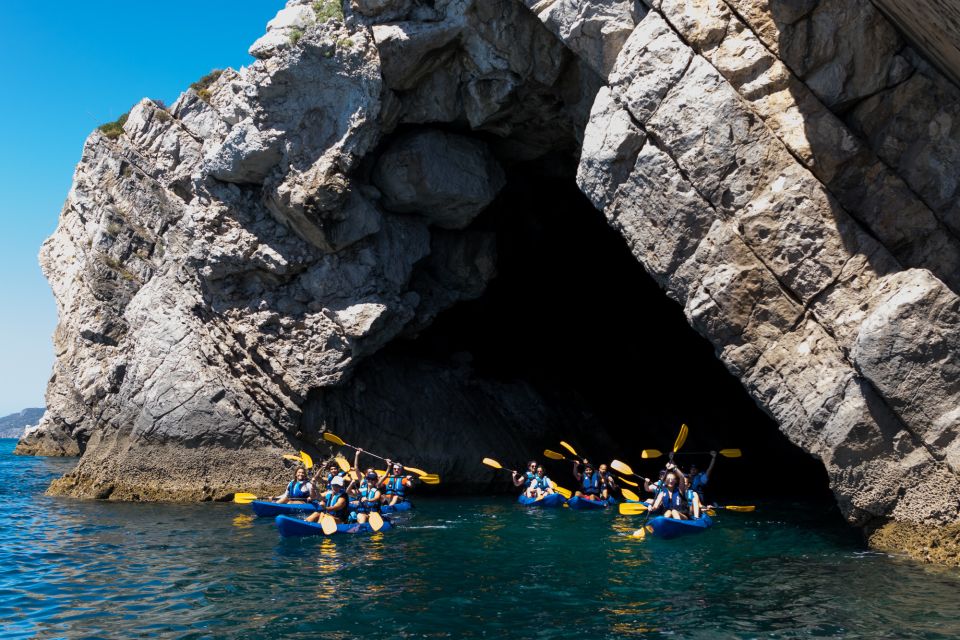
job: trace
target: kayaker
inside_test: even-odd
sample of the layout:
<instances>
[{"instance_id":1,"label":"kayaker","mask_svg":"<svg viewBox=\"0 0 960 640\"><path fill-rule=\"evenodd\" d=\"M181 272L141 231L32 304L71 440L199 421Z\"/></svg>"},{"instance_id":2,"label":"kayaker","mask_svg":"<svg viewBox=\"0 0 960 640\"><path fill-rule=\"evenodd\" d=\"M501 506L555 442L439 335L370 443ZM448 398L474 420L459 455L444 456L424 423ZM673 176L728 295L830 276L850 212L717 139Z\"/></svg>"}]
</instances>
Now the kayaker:
<instances>
[{"instance_id":1,"label":"kayaker","mask_svg":"<svg viewBox=\"0 0 960 640\"><path fill-rule=\"evenodd\" d=\"M687 508L687 512L690 517L694 519L699 519L701 513L702 505L700 495L691 487L686 490L684 496Z\"/></svg>"},{"instance_id":2,"label":"kayaker","mask_svg":"<svg viewBox=\"0 0 960 640\"><path fill-rule=\"evenodd\" d=\"M519 474L515 471L512 472L513 480L514 485L518 487L527 487L534 478L536 474L536 469L538 465L535 460L530 460L527 465L527 471L522 474Z\"/></svg>"},{"instance_id":3,"label":"kayaker","mask_svg":"<svg viewBox=\"0 0 960 640\"><path fill-rule=\"evenodd\" d=\"M655 514L659 514L669 518L684 520L688 519L686 512L683 492L679 486L678 472L672 470L667 472L664 481L663 487L658 493L650 509L650 513Z\"/></svg>"},{"instance_id":4,"label":"kayaker","mask_svg":"<svg viewBox=\"0 0 960 640\"><path fill-rule=\"evenodd\" d=\"M353 469L357 476L361 479L357 488L356 504L355 508L356 520L360 525L368 521L369 513L373 511L379 511L381 496L379 488L380 477L373 468L368 468L361 476L358 466L359 457L363 450L358 448L355 457Z\"/></svg>"},{"instance_id":5,"label":"kayaker","mask_svg":"<svg viewBox=\"0 0 960 640\"><path fill-rule=\"evenodd\" d=\"M581 475L580 470L581 462L574 459L573 464L573 474L580 487L574 494L577 497L593 500L600 500L603 489L600 477L595 471L593 466L585 459L583 462L583 472Z\"/></svg>"},{"instance_id":6,"label":"kayaker","mask_svg":"<svg viewBox=\"0 0 960 640\"><path fill-rule=\"evenodd\" d=\"M644 478L644 491L653 494L653 497L646 499L644 502L650 505L663 486L663 480L666 474L666 469L661 469L658 480L654 482L651 482L650 478Z\"/></svg>"},{"instance_id":7,"label":"kayaker","mask_svg":"<svg viewBox=\"0 0 960 640\"><path fill-rule=\"evenodd\" d=\"M413 478L409 475L404 475L402 463L393 463L387 459L388 473L379 483L383 488L384 504L388 506L393 506L405 500L405 491L412 486Z\"/></svg>"},{"instance_id":8,"label":"kayaker","mask_svg":"<svg viewBox=\"0 0 960 640\"><path fill-rule=\"evenodd\" d=\"M708 482L716 461L717 451L711 451L711 461L706 471L700 472L696 463L692 463L690 467L689 481L691 489L699 494L701 502L704 498L703 490Z\"/></svg>"},{"instance_id":9,"label":"kayaker","mask_svg":"<svg viewBox=\"0 0 960 640\"><path fill-rule=\"evenodd\" d=\"M554 493L553 484L551 480L546 476L543 467L538 465L533 478L524 493L529 498L538 499L550 494Z\"/></svg>"},{"instance_id":10,"label":"kayaker","mask_svg":"<svg viewBox=\"0 0 960 640\"><path fill-rule=\"evenodd\" d=\"M609 473L608 466L605 464L601 463L598 468L597 474L599 478L601 486L601 495L604 500L609 500L613 494L613 492L619 489L619 488L612 474Z\"/></svg>"},{"instance_id":11,"label":"kayaker","mask_svg":"<svg viewBox=\"0 0 960 640\"><path fill-rule=\"evenodd\" d=\"M322 511L315 512L307 518L307 522L318 522L323 512L327 513L334 517L338 524L347 522L349 512L347 495L345 489L345 484L342 476L336 476L331 479L330 487L327 492L323 495L323 500L321 506Z\"/></svg>"},{"instance_id":12,"label":"kayaker","mask_svg":"<svg viewBox=\"0 0 960 640\"><path fill-rule=\"evenodd\" d=\"M343 473L334 461L330 461L326 468L319 466L312 480L315 484L322 476L324 479L324 491L330 488L332 479L338 476L342 477Z\"/></svg>"},{"instance_id":13,"label":"kayaker","mask_svg":"<svg viewBox=\"0 0 960 640\"><path fill-rule=\"evenodd\" d=\"M299 465L295 471L294 479L287 486L285 492L272 500L278 503L303 503L316 501L317 497L317 492L313 483L307 480L307 470Z\"/></svg>"}]
</instances>

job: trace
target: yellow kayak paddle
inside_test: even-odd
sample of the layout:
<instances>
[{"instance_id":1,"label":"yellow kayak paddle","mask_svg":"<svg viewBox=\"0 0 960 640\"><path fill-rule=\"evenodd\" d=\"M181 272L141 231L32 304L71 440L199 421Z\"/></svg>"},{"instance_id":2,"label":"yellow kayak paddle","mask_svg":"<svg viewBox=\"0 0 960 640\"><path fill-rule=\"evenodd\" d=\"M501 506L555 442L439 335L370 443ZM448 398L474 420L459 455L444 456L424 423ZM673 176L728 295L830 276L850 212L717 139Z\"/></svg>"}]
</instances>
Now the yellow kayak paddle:
<instances>
[{"instance_id":1,"label":"yellow kayak paddle","mask_svg":"<svg viewBox=\"0 0 960 640\"><path fill-rule=\"evenodd\" d=\"M323 437L325 440L337 446L344 446L356 450L359 448L345 442L340 438L334 434L329 432L324 432ZM405 469L419 476L435 475L421 469L404 465ZM362 452L364 453L378 459L386 461L386 458L372 453L365 450Z\"/></svg>"},{"instance_id":2,"label":"yellow kayak paddle","mask_svg":"<svg viewBox=\"0 0 960 640\"><path fill-rule=\"evenodd\" d=\"M640 498L637 494L632 491L628 489L622 488L621 492L624 498L631 501L640 502Z\"/></svg>"},{"instance_id":3,"label":"yellow kayak paddle","mask_svg":"<svg viewBox=\"0 0 960 640\"><path fill-rule=\"evenodd\" d=\"M379 531L383 527L384 523L383 519L379 513L375 511L371 511L368 515L368 522L371 528L374 532Z\"/></svg>"},{"instance_id":4,"label":"yellow kayak paddle","mask_svg":"<svg viewBox=\"0 0 960 640\"><path fill-rule=\"evenodd\" d=\"M234 495L233 502L240 504L248 504L255 500L259 499L257 496L251 493L235 493Z\"/></svg>"},{"instance_id":5,"label":"yellow kayak paddle","mask_svg":"<svg viewBox=\"0 0 960 640\"><path fill-rule=\"evenodd\" d=\"M677 452L682 447L686 440L689 432L689 429L686 424L682 424L673 448L673 452Z\"/></svg>"},{"instance_id":6,"label":"yellow kayak paddle","mask_svg":"<svg viewBox=\"0 0 960 640\"><path fill-rule=\"evenodd\" d=\"M619 503L619 513L623 515L640 515L646 513L649 509L647 505L641 502L633 502L629 503Z\"/></svg>"}]
</instances>

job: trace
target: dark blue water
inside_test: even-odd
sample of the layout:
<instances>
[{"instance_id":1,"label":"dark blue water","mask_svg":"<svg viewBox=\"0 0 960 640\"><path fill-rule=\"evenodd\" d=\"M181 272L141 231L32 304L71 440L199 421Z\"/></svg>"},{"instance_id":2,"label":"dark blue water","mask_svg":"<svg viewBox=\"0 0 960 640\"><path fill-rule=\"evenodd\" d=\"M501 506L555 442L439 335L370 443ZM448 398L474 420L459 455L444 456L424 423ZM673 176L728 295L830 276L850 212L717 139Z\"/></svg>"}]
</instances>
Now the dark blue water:
<instances>
[{"instance_id":1,"label":"dark blue water","mask_svg":"<svg viewBox=\"0 0 960 640\"><path fill-rule=\"evenodd\" d=\"M753 514L721 513L713 529L697 537L670 541L630 538L638 520L605 512L527 511L505 498L422 501L397 530L373 536L281 540L270 521L251 518L246 507L230 504L162 505L85 502L46 497L42 493L50 479L68 469L73 461L12 457L13 440L0 440L0 638L102 637L265 638L307 633L326 638L492 637L557 638L570 636L676 638L960 638L960 571L924 566L864 550L858 536L846 529L829 505L763 505Z\"/></svg>"}]
</instances>

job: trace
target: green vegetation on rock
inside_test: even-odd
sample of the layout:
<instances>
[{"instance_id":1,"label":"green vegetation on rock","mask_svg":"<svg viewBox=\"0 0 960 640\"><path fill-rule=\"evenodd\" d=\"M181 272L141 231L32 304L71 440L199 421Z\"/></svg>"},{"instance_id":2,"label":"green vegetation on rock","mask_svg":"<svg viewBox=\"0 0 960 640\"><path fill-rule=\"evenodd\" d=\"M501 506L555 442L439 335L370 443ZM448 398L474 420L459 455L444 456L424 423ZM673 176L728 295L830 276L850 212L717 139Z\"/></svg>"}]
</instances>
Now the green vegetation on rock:
<instances>
[{"instance_id":1,"label":"green vegetation on rock","mask_svg":"<svg viewBox=\"0 0 960 640\"><path fill-rule=\"evenodd\" d=\"M126 122L128 118L129 112L122 114L116 121L105 123L97 128L107 137L112 140L116 139L124 133L123 126Z\"/></svg>"},{"instance_id":2,"label":"green vegetation on rock","mask_svg":"<svg viewBox=\"0 0 960 640\"><path fill-rule=\"evenodd\" d=\"M223 73L223 69L214 69L209 73L190 85L190 89L193 89L201 99L208 102L211 96L209 88Z\"/></svg>"},{"instance_id":3,"label":"green vegetation on rock","mask_svg":"<svg viewBox=\"0 0 960 640\"><path fill-rule=\"evenodd\" d=\"M338 0L318 0L312 4L317 20L322 22L332 18L334 18L342 22L344 19L344 14L341 2Z\"/></svg>"}]
</instances>

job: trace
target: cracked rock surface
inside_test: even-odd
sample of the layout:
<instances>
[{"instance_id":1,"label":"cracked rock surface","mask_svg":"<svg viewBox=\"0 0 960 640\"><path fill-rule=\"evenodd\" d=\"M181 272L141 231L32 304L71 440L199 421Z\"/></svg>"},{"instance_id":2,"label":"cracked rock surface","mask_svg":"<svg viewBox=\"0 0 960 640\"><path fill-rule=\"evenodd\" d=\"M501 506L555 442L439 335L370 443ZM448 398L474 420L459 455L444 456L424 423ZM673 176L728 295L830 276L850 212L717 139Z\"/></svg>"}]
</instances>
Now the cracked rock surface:
<instances>
[{"instance_id":1,"label":"cracked rock surface","mask_svg":"<svg viewBox=\"0 0 960 640\"><path fill-rule=\"evenodd\" d=\"M513 443L517 456L536 434L518 416L574 415L522 385L500 386L381 354L384 345L424 330L443 309L481 295L496 272L496 242L468 225L497 197L510 164L561 153L578 157L577 184L761 408L773 417L790 440L823 462L843 515L868 532L873 545L960 564L953 528L960 522L960 89L952 82L959 66L938 34L952 24L933 1L910 14L898 0L633 0L587 1L355 0L343 4L343 18L319 16L310 1L290 0L250 50L258 62L238 71L227 70L201 92L186 91L168 111L146 99L135 106L117 139L95 131L87 141L56 231L41 249L41 263L57 299L56 361L42 424L20 441L19 453L83 456L76 470L53 485L57 493L122 499L222 499L238 489L269 491L287 472L273 462L285 451L316 446L323 426L352 435L377 432L424 447L435 436L463 443L444 469L449 481L469 490L469 464L492 436ZM404 383L436 393L434 422L393 420L386 415L404 404ZM494 394L509 408L475 421L450 419ZM937 554L923 547L922 528L936 532Z\"/></svg>"}]
</instances>

